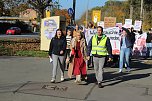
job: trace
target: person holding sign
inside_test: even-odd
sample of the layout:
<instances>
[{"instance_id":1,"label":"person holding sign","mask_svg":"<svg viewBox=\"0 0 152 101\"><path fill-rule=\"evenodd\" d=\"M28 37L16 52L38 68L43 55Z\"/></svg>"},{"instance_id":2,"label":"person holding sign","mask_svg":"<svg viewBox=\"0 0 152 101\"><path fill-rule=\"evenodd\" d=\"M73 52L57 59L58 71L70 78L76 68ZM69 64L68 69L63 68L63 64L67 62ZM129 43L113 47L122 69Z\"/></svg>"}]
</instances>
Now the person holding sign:
<instances>
[{"instance_id":1,"label":"person holding sign","mask_svg":"<svg viewBox=\"0 0 152 101\"><path fill-rule=\"evenodd\" d=\"M99 88L100 88L104 87L102 86L103 76L103 68L107 55L109 55L109 60L107 61L112 61L112 49L111 45L110 40L106 35L102 34L103 32L103 28L100 26L98 26L97 29L97 34L93 35L89 42L88 47L88 56L90 56L90 52L93 56L94 67L97 83ZM88 58L89 60L89 57Z\"/></svg>"},{"instance_id":2,"label":"person holding sign","mask_svg":"<svg viewBox=\"0 0 152 101\"><path fill-rule=\"evenodd\" d=\"M121 73L122 72L124 63L126 63L127 70L129 73L130 69L129 59L132 48L131 35L130 31L127 29L123 27L122 28L122 32L120 42L120 52L119 67L119 73Z\"/></svg>"},{"instance_id":3,"label":"person holding sign","mask_svg":"<svg viewBox=\"0 0 152 101\"><path fill-rule=\"evenodd\" d=\"M52 77L51 83L55 83L56 76L58 65L59 64L61 72L61 81L64 81L64 55L66 48L66 43L67 45L66 40L66 39L63 34L63 32L59 29L57 29L56 32L55 37L53 37L50 43L49 53L49 57L52 58L53 62L53 66Z\"/></svg>"},{"instance_id":4,"label":"person holding sign","mask_svg":"<svg viewBox=\"0 0 152 101\"><path fill-rule=\"evenodd\" d=\"M147 33L146 45L147 47L147 58L150 57L152 58L152 28L148 30L150 31Z\"/></svg>"}]
</instances>

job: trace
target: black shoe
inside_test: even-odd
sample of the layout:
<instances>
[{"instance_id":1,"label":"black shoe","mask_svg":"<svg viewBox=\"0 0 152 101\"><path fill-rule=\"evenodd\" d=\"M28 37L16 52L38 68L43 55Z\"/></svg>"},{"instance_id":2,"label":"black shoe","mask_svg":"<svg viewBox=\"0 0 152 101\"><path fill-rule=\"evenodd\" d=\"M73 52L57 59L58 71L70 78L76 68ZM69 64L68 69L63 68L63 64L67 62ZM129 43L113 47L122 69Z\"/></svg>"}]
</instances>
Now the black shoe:
<instances>
[{"instance_id":1,"label":"black shoe","mask_svg":"<svg viewBox=\"0 0 152 101\"><path fill-rule=\"evenodd\" d=\"M101 88L105 87L103 86L102 83L98 83L98 87Z\"/></svg>"},{"instance_id":2,"label":"black shoe","mask_svg":"<svg viewBox=\"0 0 152 101\"><path fill-rule=\"evenodd\" d=\"M98 82L96 80L95 84L98 85Z\"/></svg>"}]
</instances>

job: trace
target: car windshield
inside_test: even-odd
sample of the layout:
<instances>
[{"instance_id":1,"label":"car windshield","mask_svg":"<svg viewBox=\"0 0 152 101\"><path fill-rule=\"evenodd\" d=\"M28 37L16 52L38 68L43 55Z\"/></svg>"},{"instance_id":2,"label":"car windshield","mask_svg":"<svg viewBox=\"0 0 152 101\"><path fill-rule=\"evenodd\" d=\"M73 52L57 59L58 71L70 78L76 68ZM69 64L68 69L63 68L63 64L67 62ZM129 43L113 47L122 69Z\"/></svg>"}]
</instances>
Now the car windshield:
<instances>
[{"instance_id":1,"label":"car windshield","mask_svg":"<svg viewBox=\"0 0 152 101\"><path fill-rule=\"evenodd\" d=\"M9 28L13 30L18 28L14 27L11 27L12 28Z\"/></svg>"}]
</instances>

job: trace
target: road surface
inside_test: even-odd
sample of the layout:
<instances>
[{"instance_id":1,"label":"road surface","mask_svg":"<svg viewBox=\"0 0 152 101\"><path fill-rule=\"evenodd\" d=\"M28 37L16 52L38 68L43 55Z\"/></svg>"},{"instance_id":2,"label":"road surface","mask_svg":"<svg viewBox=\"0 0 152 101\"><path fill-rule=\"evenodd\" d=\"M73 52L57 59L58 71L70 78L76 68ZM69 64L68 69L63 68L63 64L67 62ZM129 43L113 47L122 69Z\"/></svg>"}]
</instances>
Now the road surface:
<instances>
[{"instance_id":1,"label":"road surface","mask_svg":"<svg viewBox=\"0 0 152 101\"><path fill-rule=\"evenodd\" d=\"M132 73L127 73L124 69L124 73L120 74L118 72L118 68L105 68L104 71L104 79L103 83L104 87L99 89L95 83L94 72L92 69L88 70L88 83L84 82L83 81L81 85L78 85L74 83L74 79L69 79L67 76L67 70L65 73L66 82L58 83L54 84L50 83L51 77L52 66L49 62L49 58L44 58L22 57L15 57L1 56L0 59L0 101L151 101L152 97L152 60L134 60L132 64L133 64ZM57 82L60 81L60 76L57 76ZM60 73L59 70L58 73Z\"/></svg>"}]
</instances>

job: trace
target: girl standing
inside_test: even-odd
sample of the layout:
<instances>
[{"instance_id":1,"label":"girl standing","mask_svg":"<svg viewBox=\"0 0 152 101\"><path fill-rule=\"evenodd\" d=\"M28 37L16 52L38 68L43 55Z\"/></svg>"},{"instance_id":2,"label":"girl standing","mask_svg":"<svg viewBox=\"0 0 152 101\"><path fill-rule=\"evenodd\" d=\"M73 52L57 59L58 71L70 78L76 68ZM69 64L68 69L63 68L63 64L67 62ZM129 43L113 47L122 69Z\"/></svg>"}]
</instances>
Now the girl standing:
<instances>
[{"instance_id":1,"label":"girl standing","mask_svg":"<svg viewBox=\"0 0 152 101\"><path fill-rule=\"evenodd\" d=\"M122 32L120 44L120 54L119 69L119 73L121 73L122 72L124 63L126 63L127 67L127 70L129 73L130 69L129 59L130 55L132 46L131 37L129 30L125 28L122 28Z\"/></svg>"},{"instance_id":2,"label":"girl standing","mask_svg":"<svg viewBox=\"0 0 152 101\"><path fill-rule=\"evenodd\" d=\"M66 67L68 70L68 64L70 57L70 53L71 49L70 49L72 37L72 32L69 28L67 31L66 40L67 43L65 55L66 63Z\"/></svg>"},{"instance_id":3,"label":"girl standing","mask_svg":"<svg viewBox=\"0 0 152 101\"><path fill-rule=\"evenodd\" d=\"M66 48L66 39L63 34L61 30L59 29L57 29L56 32L54 39L53 37L50 43L49 53L49 57L52 58L53 62L53 65L52 78L51 82L54 83L55 83L57 70L59 64L61 72L61 81L64 81L64 55Z\"/></svg>"}]
</instances>

